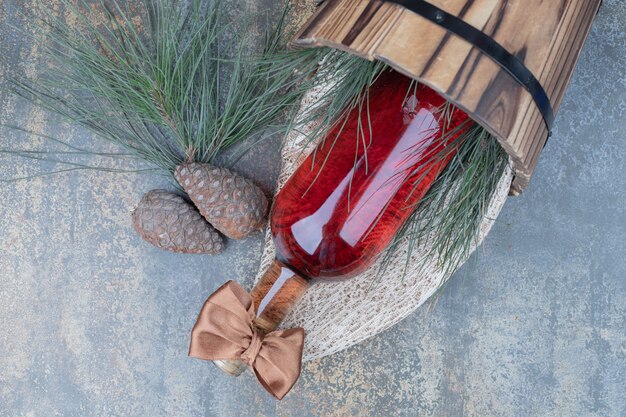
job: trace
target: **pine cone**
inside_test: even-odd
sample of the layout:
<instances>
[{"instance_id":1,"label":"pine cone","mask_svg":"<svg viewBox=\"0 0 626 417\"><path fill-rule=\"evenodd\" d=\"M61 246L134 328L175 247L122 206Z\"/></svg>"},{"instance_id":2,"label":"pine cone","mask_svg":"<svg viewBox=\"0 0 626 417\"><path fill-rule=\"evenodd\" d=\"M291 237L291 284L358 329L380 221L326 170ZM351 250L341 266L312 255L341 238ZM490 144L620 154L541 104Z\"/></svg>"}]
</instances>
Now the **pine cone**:
<instances>
[{"instance_id":1,"label":"pine cone","mask_svg":"<svg viewBox=\"0 0 626 417\"><path fill-rule=\"evenodd\" d=\"M224 247L222 238L211 225L206 222L194 207L178 195L162 190L153 190L145 194L132 214L133 225L138 234L146 241L157 247L178 253L201 254L216 254L221 252Z\"/></svg>"},{"instance_id":2,"label":"pine cone","mask_svg":"<svg viewBox=\"0 0 626 417\"><path fill-rule=\"evenodd\" d=\"M203 163L185 163L178 166L175 171L175 177L194 203L204 218L223 234L234 239L241 239L246 237L254 231L263 227L268 208L268 202L263 192L249 180L234 174L226 169Z\"/></svg>"}]
</instances>

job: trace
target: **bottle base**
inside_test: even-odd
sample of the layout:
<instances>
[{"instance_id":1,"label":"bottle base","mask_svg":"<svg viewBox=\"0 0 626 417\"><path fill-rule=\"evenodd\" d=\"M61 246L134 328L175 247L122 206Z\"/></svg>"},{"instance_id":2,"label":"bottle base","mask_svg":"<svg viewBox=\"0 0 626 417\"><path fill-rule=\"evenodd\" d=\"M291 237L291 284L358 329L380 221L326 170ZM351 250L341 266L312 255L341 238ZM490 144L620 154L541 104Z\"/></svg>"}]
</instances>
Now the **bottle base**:
<instances>
[{"instance_id":1,"label":"bottle base","mask_svg":"<svg viewBox=\"0 0 626 417\"><path fill-rule=\"evenodd\" d=\"M216 360L212 362L221 370L225 373L231 376L235 377L239 376L247 369L247 365L239 360Z\"/></svg>"}]
</instances>

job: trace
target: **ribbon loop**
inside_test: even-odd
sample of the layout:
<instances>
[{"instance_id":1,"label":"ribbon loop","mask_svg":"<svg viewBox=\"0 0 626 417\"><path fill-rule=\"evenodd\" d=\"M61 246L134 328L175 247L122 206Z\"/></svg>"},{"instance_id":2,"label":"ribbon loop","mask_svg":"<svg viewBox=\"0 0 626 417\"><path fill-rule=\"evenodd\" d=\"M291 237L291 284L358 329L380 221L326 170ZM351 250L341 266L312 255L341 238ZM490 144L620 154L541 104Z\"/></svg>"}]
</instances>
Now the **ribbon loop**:
<instances>
[{"instance_id":1,"label":"ribbon loop","mask_svg":"<svg viewBox=\"0 0 626 417\"><path fill-rule=\"evenodd\" d=\"M207 360L241 360L252 368L256 377L269 393L281 400L290 390L300 375L302 354L304 342L304 329L298 328L271 332L265 335L258 331L254 324L255 313L252 298L241 286L233 281L228 281L208 298L201 311L192 332L189 356Z\"/></svg>"}]
</instances>

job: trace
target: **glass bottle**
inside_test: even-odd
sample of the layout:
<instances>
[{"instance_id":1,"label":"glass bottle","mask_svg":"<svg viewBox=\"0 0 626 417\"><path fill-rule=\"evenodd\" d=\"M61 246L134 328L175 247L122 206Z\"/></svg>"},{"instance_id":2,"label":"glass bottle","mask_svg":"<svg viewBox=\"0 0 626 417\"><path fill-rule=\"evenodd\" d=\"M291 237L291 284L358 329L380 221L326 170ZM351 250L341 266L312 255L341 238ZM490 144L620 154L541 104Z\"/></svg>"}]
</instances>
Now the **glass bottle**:
<instances>
[{"instance_id":1,"label":"glass bottle","mask_svg":"<svg viewBox=\"0 0 626 417\"><path fill-rule=\"evenodd\" d=\"M276 251L276 259L251 292L257 312L255 324L260 332L273 332L312 281L320 280L334 281L346 279L367 269L388 245L458 149L457 137L471 121L465 113L457 109L445 113L445 100L432 90L395 71L385 70L370 88L367 104L355 109L334 126L315 150L294 173L276 197L270 217L270 224ZM239 375L246 367L240 361L215 361L220 368L231 375Z\"/></svg>"}]
</instances>

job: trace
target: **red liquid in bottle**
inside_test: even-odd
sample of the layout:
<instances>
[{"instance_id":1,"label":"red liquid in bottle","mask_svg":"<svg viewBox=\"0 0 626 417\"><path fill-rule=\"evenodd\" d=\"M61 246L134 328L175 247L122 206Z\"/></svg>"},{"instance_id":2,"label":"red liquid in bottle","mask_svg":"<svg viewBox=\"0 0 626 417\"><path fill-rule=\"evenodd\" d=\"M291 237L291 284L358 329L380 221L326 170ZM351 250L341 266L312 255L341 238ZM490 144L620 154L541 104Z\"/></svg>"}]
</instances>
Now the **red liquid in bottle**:
<instances>
[{"instance_id":1,"label":"red liquid in bottle","mask_svg":"<svg viewBox=\"0 0 626 417\"><path fill-rule=\"evenodd\" d=\"M366 269L387 246L398 230L411 214L437 177L455 153L459 144L455 139L466 127L469 116L457 109L445 121L440 111L446 101L426 86L414 87L410 79L394 71L385 71L369 90L369 107L353 111L332 130L326 138L295 172L276 198L270 220L276 251L276 259L251 292L257 315L254 322L258 332L268 333L277 328L298 299L308 288L311 278L331 280L347 278ZM238 375L247 368L242 361L215 361L221 369L232 375ZM371 136L366 112L370 114ZM439 156L444 148L446 157Z\"/></svg>"},{"instance_id":2,"label":"red liquid in bottle","mask_svg":"<svg viewBox=\"0 0 626 417\"><path fill-rule=\"evenodd\" d=\"M443 135L443 130L451 132L469 119L461 110L455 110L450 119L442 120L441 109L446 100L427 87L412 85L412 80L392 70L384 72L369 90L369 105L351 112L345 120L337 124L325 139L290 178L276 199L271 217L271 227L276 248L276 258L295 271L309 278L343 279L361 272L374 262L412 212L457 150L451 145L455 135ZM446 146L450 147L445 158L435 156ZM370 115L371 133L368 124L367 111Z\"/></svg>"}]
</instances>

